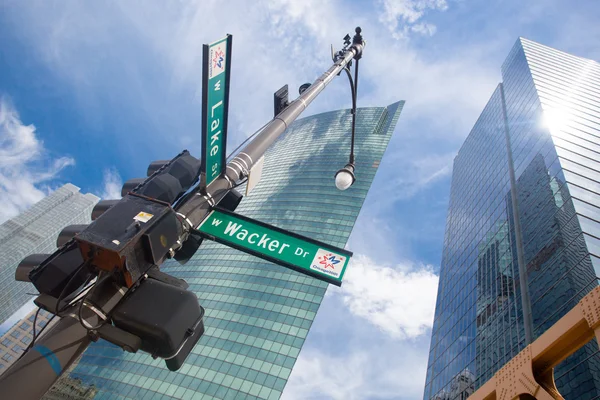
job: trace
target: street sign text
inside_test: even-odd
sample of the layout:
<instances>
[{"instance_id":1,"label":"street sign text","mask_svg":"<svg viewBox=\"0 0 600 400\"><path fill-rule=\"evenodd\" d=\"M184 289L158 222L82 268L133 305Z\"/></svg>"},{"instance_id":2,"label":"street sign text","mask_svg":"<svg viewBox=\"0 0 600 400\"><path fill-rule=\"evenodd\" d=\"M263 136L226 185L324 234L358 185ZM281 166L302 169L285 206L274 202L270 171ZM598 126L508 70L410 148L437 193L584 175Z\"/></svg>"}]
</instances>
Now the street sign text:
<instances>
[{"instance_id":1,"label":"street sign text","mask_svg":"<svg viewBox=\"0 0 600 400\"><path fill-rule=\"evenodd\" d=\"M346 250L335 247L240 215L223 210L213 210L197 229L211 239L243 251L325 281L340 286L347 266L352 253Z\"/></svg>"},{"instance_id":2,"label":"street sign text","mask_svg":"<svg viewBox=\"0 0 600 400\"><path fill-rule=\"evenodd\" d=\"M228 106L229 94L231 51L231 34L226 37L209 45L204 45L203 72L203 116L202 143L203 148L202 171L205 175L205 182L206 188L219 177L225 168Z\"/></svg>"}]
</instances>

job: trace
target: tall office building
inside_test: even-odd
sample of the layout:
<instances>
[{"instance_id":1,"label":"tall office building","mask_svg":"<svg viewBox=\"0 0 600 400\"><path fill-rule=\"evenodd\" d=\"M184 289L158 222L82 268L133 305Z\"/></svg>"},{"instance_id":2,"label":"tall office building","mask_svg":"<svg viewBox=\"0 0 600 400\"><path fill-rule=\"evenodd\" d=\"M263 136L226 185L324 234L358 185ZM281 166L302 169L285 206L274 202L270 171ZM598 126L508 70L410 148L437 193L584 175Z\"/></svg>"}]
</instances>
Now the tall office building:
<instances>
[{"instance_id":1,"label":"tall office building","mask_svg":"<svg viewBox=\"0 0 600 400\"><path fill-rule=\"evenodd\" d=\"M65 184L21 214L5 222L0 225L0 324L5 321L31 298L27 293L37 293L32 283L19 282L15 281L15 271L19 263L28 255L38 253L53 253L56 249L56 242L58 235L65 226L76 224L85 224L91 222L91 211L100 198L90 194L79 194L79 188L71 184Z\"/></svg>"},{"instance_id":2,"label":"tall office building","mask_svg":"<svg viewBox=\"0 0 600 400\"><path fill-rule=\"evenodd\" d=\"M424 399L446 399L463 398L488 380L508 361L551 326L595 286L600 268L600 81L600 64L519 38L502 67L503 82L499 84L455 159L440 274L440 279L426 380ZM592 399L600 394L600 363L596 343L590 343L557 367L554 374L560 394L569 399ZM462 382L464 389L456 391L458 380Z\"/></svg>"},{"instance_id":3,"label":"tall office building","mask_svg":"<svg viewBox=\"0 0 600 400\"><path fill-rule=\"evenodd\" d=\"M46 331L58 320L50 318L54 315L44 310L40 310L36 320L35 315L38 309L36 308L31 311L22 319L5 333L0 339L0 375L10 367L22 354L25 348L27 348L33 339L33 323L36 322L36 334L40 333L45 326L50 323Z\"/></svg>"},{"instance_id":4,"label":"tall office building","mask_svg":"<svg viewBox=\"0 0 600 400\"><path fill-rule=\"evenodd\" d=\"M103 340L92 345L68 375L96 388L96 399L279 399L327 288L324 282L218 244L205 241L195 256L185 265L169 262L163 265L162 269L187 281L206 311L205 332L179 372L168 372L162 359L154 360L147 354L128 354ZM296 121L267 152L261 181L249 196L243 199L235 212L340 247L345 245L371 184L403 106L402 101L383 108L364 108L358 110L356 126L356 183L344 192L335 189L334 173L347 163L349 154L351 117L348 110L323 113Z\"/></svg>"}]
</instances>

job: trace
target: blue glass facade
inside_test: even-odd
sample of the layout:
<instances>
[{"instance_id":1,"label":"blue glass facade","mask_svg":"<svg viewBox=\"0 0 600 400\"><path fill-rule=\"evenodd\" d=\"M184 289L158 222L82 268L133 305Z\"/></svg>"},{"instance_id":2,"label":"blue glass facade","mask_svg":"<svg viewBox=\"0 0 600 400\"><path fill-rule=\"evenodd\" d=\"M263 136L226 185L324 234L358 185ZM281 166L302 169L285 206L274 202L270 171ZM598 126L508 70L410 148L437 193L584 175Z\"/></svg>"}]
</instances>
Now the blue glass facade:
<instances>
[{"instance_id":1,"label":"blue glass facade","mask_svg":"<svg viewBox=\"0 0 600 400\"><path fill-rule=\"evenodd\" d=\"M498 369L527 345L527 327L534 340L566 313L597 284L600 250L600 100L600 64L555 50L524 39L518 39L502 67L503 81L495 91L455 159L440 274L440 280L424 395L425 399L462 399L491 378ZM590 399L600 395L600 363L596 344L592 342L556 368L555 377L560 392L565 398ZM527 289L522 297L521 285Z\"/></svg>"},{"instance_id":2,"label":"blue glass facade","mask_svg":"<svg viewBox=\"0 0 600 400\"><path fill-rule=\"evenodd\" d=\"M128 354L102 340L89 348L68 375L96 388L96 399L279 399L327 288L323 282L218 244L205 241L196 255L185 266L169 261L161 269L187 281L206 311L205 323L206 331L180 371L170 373L162 360L154 360L147 354ZM267 152L261 181L249 196L243 200L236 212L340 247L345 245L394 129L404 102L398 102L387 107L359 109L357 116L356 183L344 193L335 188L333 174L347 162L350 148L350 115L348 109L325 113L297 120Z\"/></svg>"}]
</instances>

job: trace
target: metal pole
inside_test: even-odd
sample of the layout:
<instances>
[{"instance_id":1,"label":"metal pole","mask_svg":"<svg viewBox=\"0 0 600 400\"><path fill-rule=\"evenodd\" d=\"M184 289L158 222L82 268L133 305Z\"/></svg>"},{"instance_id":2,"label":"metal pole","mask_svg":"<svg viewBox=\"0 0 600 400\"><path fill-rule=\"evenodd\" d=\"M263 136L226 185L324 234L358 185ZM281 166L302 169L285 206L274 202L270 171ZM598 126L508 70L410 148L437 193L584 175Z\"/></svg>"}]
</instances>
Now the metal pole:
<instances>
[{"instance_id":1,"label":"metal pole","mask_svg":"<svg viewBox=\"0 0 600 400\"><path fill-rule=\"evenodd\" d=\"M58 378L83 352L91 341L88 330L82 326L73 310L78 305L74 305L68 311L64 312L61 319L50 331L37 341L35 346L12 365L0 378L0 392L3 398L11 399L38 400L55 383ZM352 59L361 57L364 46L363 42L355 43L323 74L304 92L283 111L265 126L259 135L240 152L227 166L225 174L211 184L211 193L204 195L198 192L181 205L176 207L176 211L186 219L194 227L198 226L208 214L212 206L222 198L234 185L238 181L246 177L254 164L289 126ZM126 292L112 282L108 281L91 296L91 302L100 307L104 313L109 314ZM84 308L87 320L94 324L99 321L96 314Z\"/></svg>"},{"instance_id":2,"label":"metal pole","mask_svg":"<svg viewBox=\"0 0 600 400\"><path fill-rule=\"evenodd\" d=\"M48 391L60 376L85 350L91 341L88 331L80 323L77 316L78 302L64 312L62 318L50 330L37 340L34 346L4 372L0 377L0 396L4 399L38 400ZM104 312L108 312L114 308L123 295L113 282L107 281L92 293L91 301L101 307ZM87 308L83 308L82 313L84 318L94 325L99 322L98 316Z\"/></svg>"},{"instance_id":3,"label":"metal pole","mask_svg":"<svg viewBox=\"0 0 600 400\"><path fill-rule=\"evenodd\" d=\"M250 143L232 160L231 168L227 168L226 174L233 180L239 180L247 175L246 171L240 168L233 162L235 161L249 169L255 161L259 159L271 145L287 128L307 107L329 83L346 65L350 61L358 54L362 53L363 44L357 44L348 49L344 57L339 60L335 63L304 92L283 111L269 123L257 137L257 138Z\"/></svg>"},{"instance_id":4,"label":"metal pole","mask_svg":"<svg viewBox=\"0 0 600 400\"><path fill-rule=\"evenodd\" d=\"M358 53L355 58L356 62L355 61L354 81L352 85L352 96L353 100L352 109L352 116L351 139L351 150L349 159L349 163L354 171L355 154L354 156L355 133L355 129L357 106L358 73L359 63L362 53ZM363 38L361 34L362 30L359 26L355 30L355 34L353 38L353 45L362 44L364 47L364 42ZM348 76L350 79L350 72L347 68Z\"/></svg>"},{"instance_id":5,"label":"metal pole","mask_svg":"<svg viewBox=\"0 0 600 400\"><path fill-rule=\"evenodd\" d=\"M355 63L355 69L353 90L353 94L352 117L351 141L350 164L354 165L355 158L354 154L355 134L355 128L357 108L356 104L357 102L357 93L358 77L358 73L359 59L357 59Z\"/></svg>"},{"instance_id":6,"label":"metal pole","mask_svg":"<svg viewBox=\"0 0 600 400\"><path fill-rule=\"evenodd\" d=\"M364 42L352 44L345 52L343 56L339 59L306 90L283 111L265 126L255 139L251 142L230 161L226 168L225 174L211 184L211 193L205 196L198 193L183 204L177 207L178 213L185 216L194 227L198 226L204 219L210 211L211 205L217 202L231 189L235 182L248 176L250 170L254 164L279 137L287 128L307 107L320 93L346 66L354 58L360 58L364 47Z\"/></svg>"},{"instance_id":7,"label":"metal pole","mask_svg":"<svg viewBox=\"0 0 600 400\"><path fill-rule=\"evenodd\" d=\"M61 319L49 332L36 342L36 344L8 369L0 378L0 386L3 398L12 399L36 400L41 398L60 376L87 347L91 341L86 331L75 317L68 316Z\"/></svg>"},{"instance_id":8,"label":"metal pole","mask_svg":"<svg viewBox=\"0 0 600 400\"><path fill-rule=\"evenodd\" d=\"M343 68L348 77L351 90L352 100L352 106L351 111L352 119L351 142L351 148L349 160L349 164L354 164L354 144L355 128L357 101L357 94L356 90L355 81L357 79L358 69L358 64L359 60L357 58L355 69L355 79L352 78L352 74L348 68Z\"/></svg>"}]
</instances>

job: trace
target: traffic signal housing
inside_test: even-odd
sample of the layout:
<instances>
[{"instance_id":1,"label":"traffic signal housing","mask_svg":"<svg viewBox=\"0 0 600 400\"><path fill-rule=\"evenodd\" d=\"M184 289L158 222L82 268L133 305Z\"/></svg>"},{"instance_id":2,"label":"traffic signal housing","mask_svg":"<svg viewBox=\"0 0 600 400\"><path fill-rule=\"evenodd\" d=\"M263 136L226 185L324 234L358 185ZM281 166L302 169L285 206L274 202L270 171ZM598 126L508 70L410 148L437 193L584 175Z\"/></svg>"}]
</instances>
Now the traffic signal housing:
<instances>
[{"instance_id":1,"label":"traffic signal housing","mask_svg":"<svg viewBox=\"0 0 600 400\"><path fill-rule=\"evenodd\" d=\"M189 259L201 243L199 235L172 206L199 181L200 161L184 151L171 160L160 160L149 164L147 178L133 179L124 184L121 200L103 200L94 207L91 224L66 226L57 239L58 250L52 254L36 254L25 258L18 267L15 276L19 280L32 282L41 295L34 302L41 308L60 315L70 306L79 303L79 320L93 339L104 338L128 351L135 352L139 349L164 359L169 369L176 370L181 367L187 356L204 332L203 318L204 312L195 294L188 290L185 281L159 271L158 267L168 258ZM106 310L94 303L95 293L115 284L121 287L122 298L112 309ZM98 326L88 325L82 316L82 305L86 309L99 311L106 316ZM226 201L235 209L241 199L233 194L228 196Z\"/></svg>"},{"instance_id":2,"label":"traffic signal housing","mask_svg":"<svg viewBox=\"0 0 600 400\"><path fill-rule=\"evenodd\" d=\"M128 181L123 185L121 195L124 196L129 192L165 202L171 204L175 203L180 197L198 181L201 164L200 160L190 155L188 151L184 151L173 159L167 162L163 160L156 161L150 164L147 171L150 177L146 178L135 178Z\"/></svg>"},{"instance_id":3,"label":"traffic signal housing","mask_svg":"<svg viewBox=\"0 0 600 400\"><path fill-rule=\"evenodd\" d=\"M198 303L196 295L182 287L168 284L152 278L147 278L112 311L112 319L116 327L142 338L141 349L155 357L164 358L169 369L175 371L180 368L188 354L204 332L203 318L204 310Z\"/></svg>"}]
</instances>

